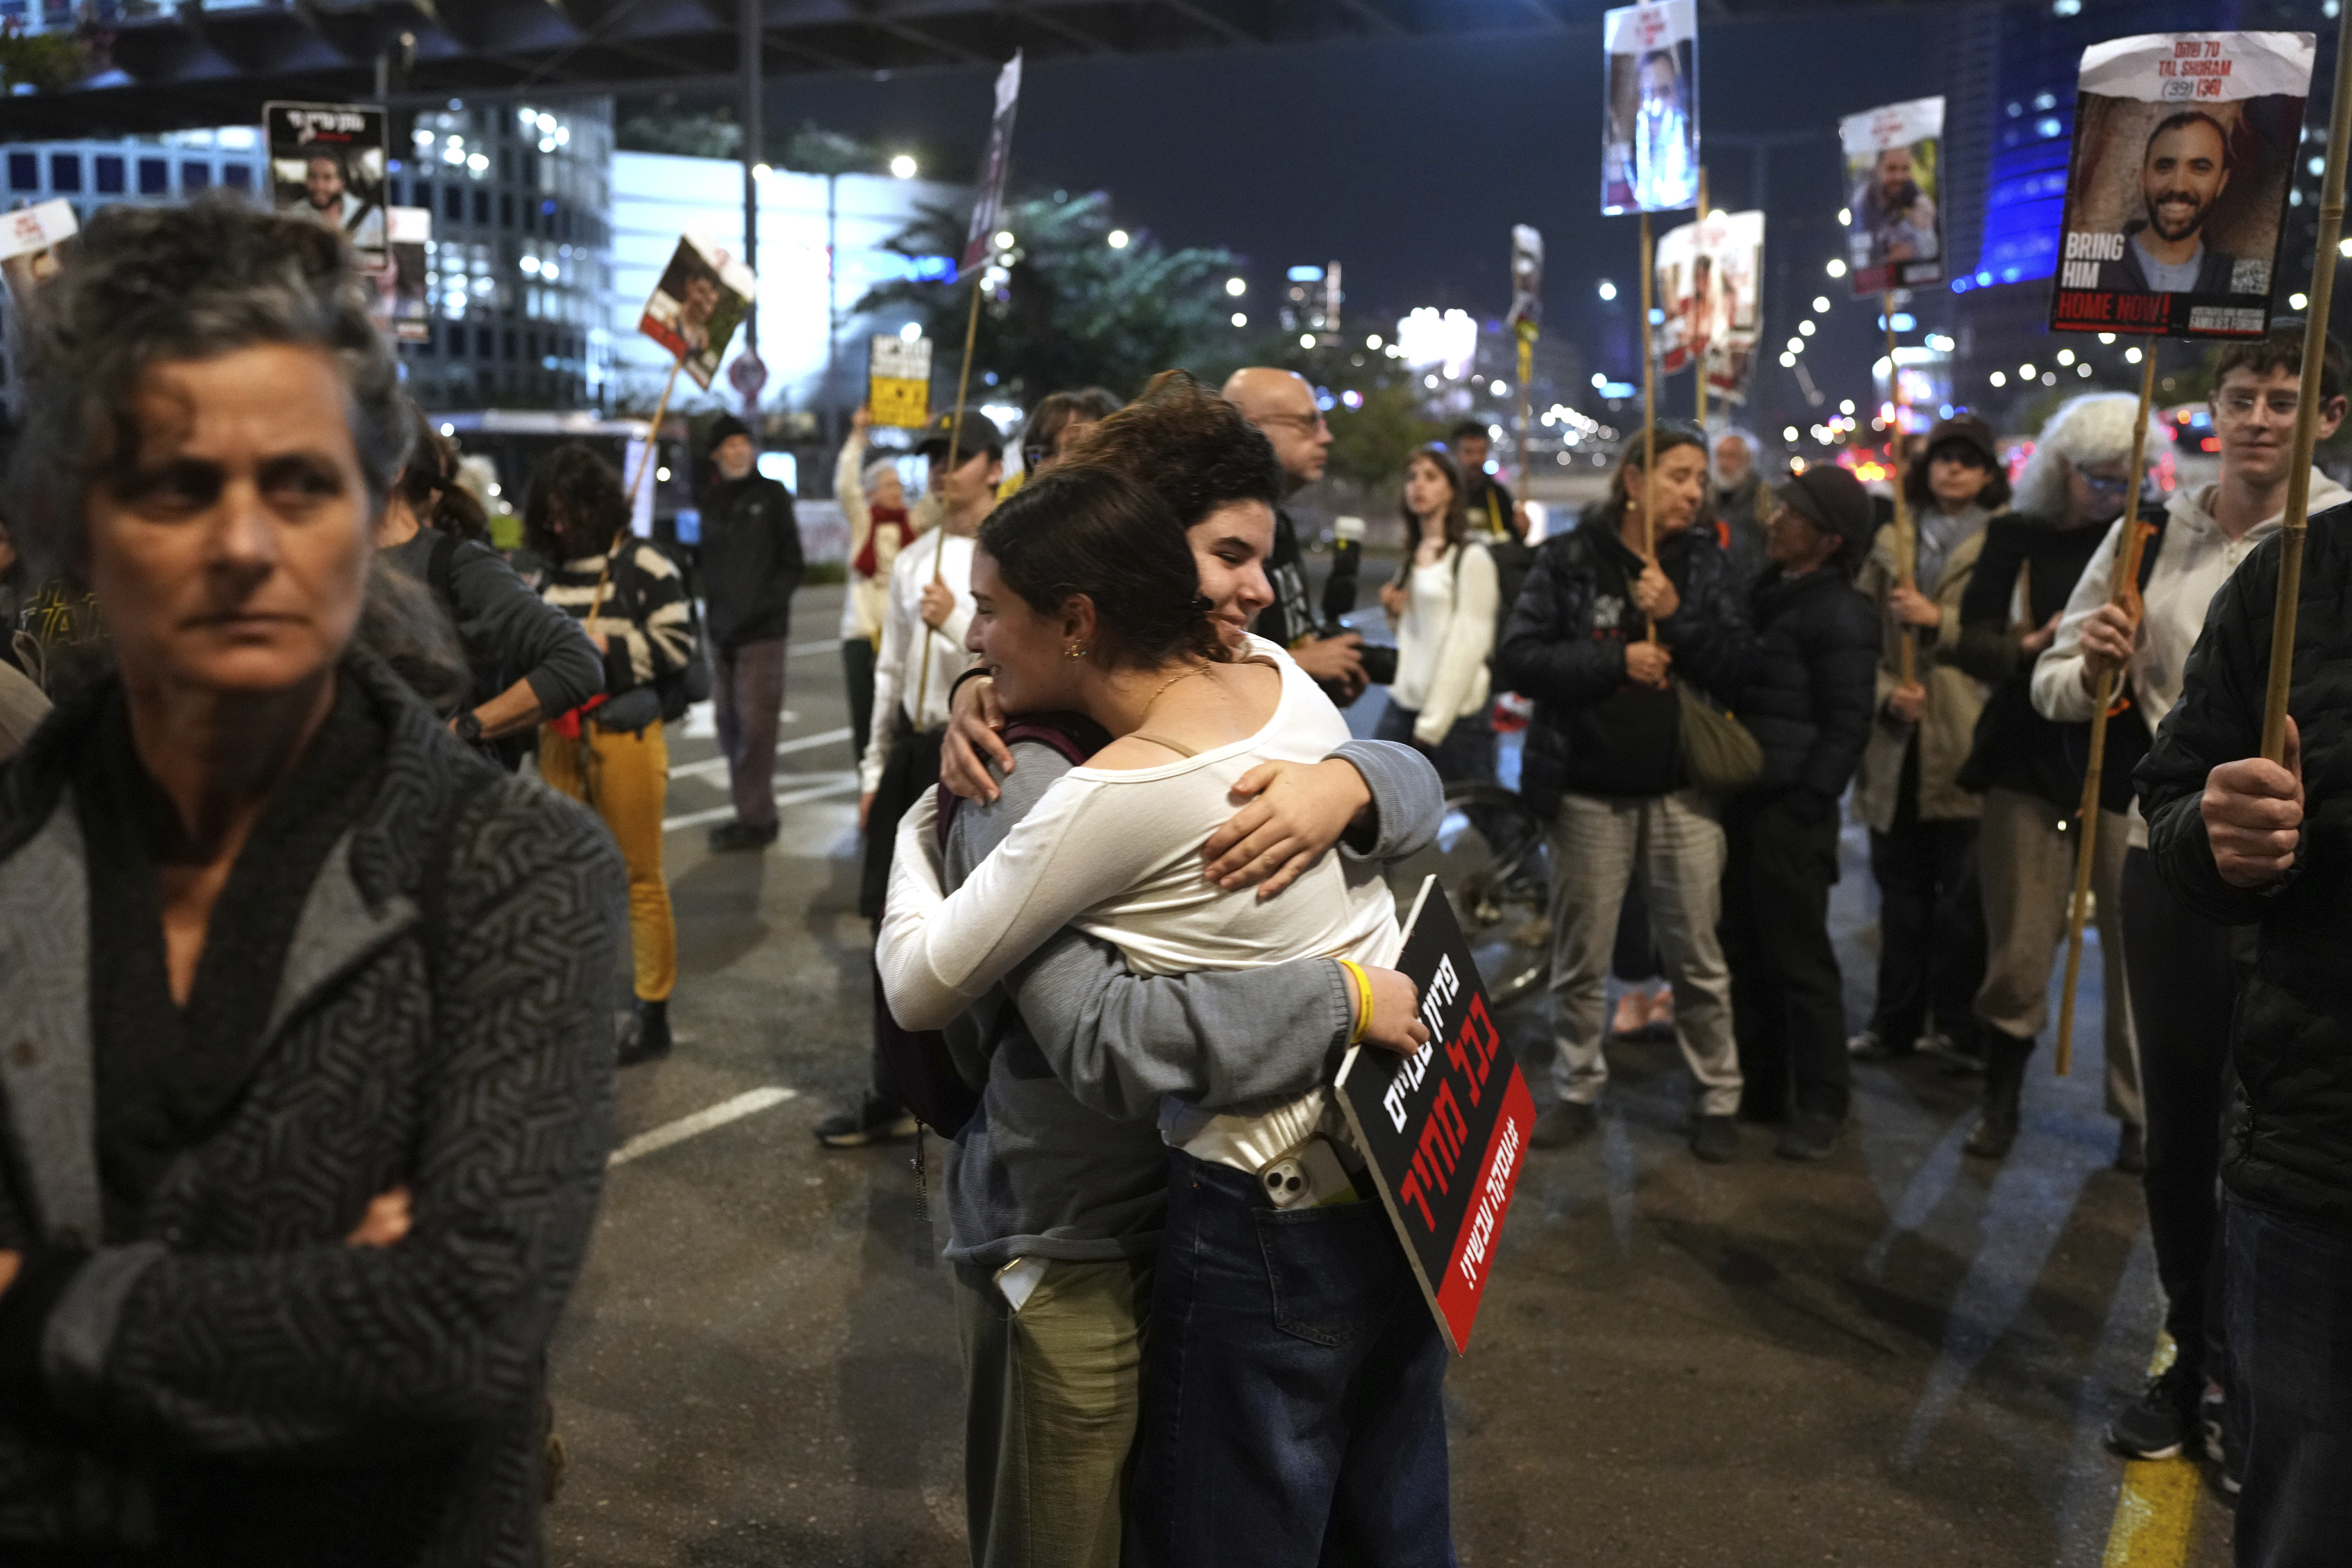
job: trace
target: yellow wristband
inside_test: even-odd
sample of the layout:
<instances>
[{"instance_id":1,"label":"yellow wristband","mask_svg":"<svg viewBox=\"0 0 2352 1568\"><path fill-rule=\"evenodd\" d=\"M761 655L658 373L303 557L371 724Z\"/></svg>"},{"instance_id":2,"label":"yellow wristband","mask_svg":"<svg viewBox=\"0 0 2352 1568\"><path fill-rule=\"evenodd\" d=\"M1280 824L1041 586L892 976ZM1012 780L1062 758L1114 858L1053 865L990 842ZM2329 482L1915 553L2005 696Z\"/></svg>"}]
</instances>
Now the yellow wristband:
<instances>
[{"instance_id":1,"label":"yellow wristband","mask_svg":"<svg viewBox=\"0 0 2352 1568\"><path fill-rule=\"evenodd\" d=\"M1360 1043L1369 1033L1373 1019L1373 997L1368 976L1360 964L1351 960L1342 959L1339 961L1353 978L1360 1004L1359 1017L1349 1037L1349 1044Z\"/></svg>"}]
</instances>

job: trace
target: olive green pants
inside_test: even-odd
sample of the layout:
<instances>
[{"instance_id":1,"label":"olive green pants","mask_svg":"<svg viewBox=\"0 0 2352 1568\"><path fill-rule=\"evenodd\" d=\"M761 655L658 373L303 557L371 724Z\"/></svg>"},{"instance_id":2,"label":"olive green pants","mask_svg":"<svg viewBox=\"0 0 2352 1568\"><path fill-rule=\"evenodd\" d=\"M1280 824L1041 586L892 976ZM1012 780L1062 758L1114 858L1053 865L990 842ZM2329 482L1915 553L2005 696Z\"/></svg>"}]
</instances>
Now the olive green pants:
<instances>
[{"instance_id":1,"label":"olive green pants","mask_svg":"<svg viewBox=\"0 0 2352 1568\"><path fill-rule=\"evenodd\" d=\"M1118 1568L1125 1489L1139 1408L1145 1317L1150 1308L1151 1265L1146 1260L1074 1262L1055 1260L1016 1312L987 1270L965 1264L955 1267L957 1310L966 1377L965 1468L969 1537L974 1568Z\"/></svg>"}]
</instances>

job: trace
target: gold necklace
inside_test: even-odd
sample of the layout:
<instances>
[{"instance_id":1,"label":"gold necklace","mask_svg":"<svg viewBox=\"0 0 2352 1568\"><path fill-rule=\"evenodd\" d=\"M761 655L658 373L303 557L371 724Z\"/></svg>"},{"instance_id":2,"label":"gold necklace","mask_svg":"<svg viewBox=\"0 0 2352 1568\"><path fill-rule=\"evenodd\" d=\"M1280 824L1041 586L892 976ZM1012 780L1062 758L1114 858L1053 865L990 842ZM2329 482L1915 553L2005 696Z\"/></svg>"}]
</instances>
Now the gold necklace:
<instances>
[{"instance_id":1,"label":"gold necklace","mask_svg":"<svg viewBox=\"0 0 2352 1568\"><path fill-rule=\"evenodd\" d=\"M1162 682L1144 706L1143 712L1148 713L1149 710L1170 687L1189 677L1202 673L1213 667L1211 663L1204 662Z\"/></svg>"}]
</instances>

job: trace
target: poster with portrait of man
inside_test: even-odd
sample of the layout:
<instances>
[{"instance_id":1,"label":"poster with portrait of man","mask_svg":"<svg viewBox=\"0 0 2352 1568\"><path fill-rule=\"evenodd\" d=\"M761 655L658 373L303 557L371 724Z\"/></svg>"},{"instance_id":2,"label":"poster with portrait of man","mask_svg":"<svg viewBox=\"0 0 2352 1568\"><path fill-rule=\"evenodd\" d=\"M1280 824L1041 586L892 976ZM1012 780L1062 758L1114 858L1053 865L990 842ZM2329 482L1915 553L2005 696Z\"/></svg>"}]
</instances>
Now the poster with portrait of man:
<instances>
[{"instance_id":1,"label":"poster with portrait of man","mask_svg":"<svg viewBox=\"0 0 2352 1568\"><path fill-rule=\"evenodd\" d=\"M1936 97L1887 105L1840 120L1847 192L1849 276L1854 298L1872 298L1897 289L1923 287L1943 282L1946 277L1940 207L1941 142L1945 100Z\"/></svg>"},{"instance_id":2,"label":"poster with portrait of man","mask_svg":"<svg viewBox=\"0 0 2352 1568\"><path fill-rule=\"evenodd\" d=\"M427 248L432 239L432 211L426 208L394 207L387 209L387 234L391 261L377 277L381 316L397 342L424 342L429 340L431 310L426 289Z\"/></svg>"},{"instance_id":3,"label":"poster with portrait of man","mask_svg":"<svg viewBox=\"0 0 2352 1568\"><path fill-rule=\"evenodd\" d=\"M273 205L279 213L307 218L342 234L358 253L362 267L374 271L387 266L385 112L380 106L276 101L265 105L265 136L271 167Z\"/></svg>"},{"instance_id":4,"label":"poster with portrait of man","mask_svg":"<svg viewBox=\"0 0 2352 1568\"><path fill-rule=\"evenodd\" d=\"M1760 335L1759 283L1764 216L1761 211L1710 215L1703 220L1679 226L1658 237L1654 249L1655 297L1664 319L1657 331L1662 371L1672 374L1704 363L1714 391L1739 396Z\"/></svg>"},{"instance_id":5,"label":"poster with portrait of man","mask_svg":"<svg viewBox=\"0 0 2352 1568\"><path fill-rule=\"evenodd\" d=\"M63 198L20 207L0 217L0 277L14 302L22 309L36 289L59 273L78 246L79 223L71 204Z\"/></svg>"},{"instance_id":6,"label":"poster with portrait of man","mask_svg":"<svg viewBox=\"0 0 2352 1568\"><path fill-rule=\"evenodd\" d=\"M1605 79L1602 211L1606 214L1685 210L1696 205L1699 173L1695 0L1665 0L1612 10L1604 16Z\"/></svg>"},{"instance_id":7,"label":"poster with portrait of man","mask_svg":"<svg viewBox=\"0 0 2352 1568\"><path fill-rule=\"evenodd\" d=\"M730 251L691 235L682 236L641 315L639 330L679 359L685 371L703 390L709 390L732 335L747 312L757 289L754 275Z\"/></svg>"},{"instance_id":8,"label":"poster with portrait of man","mask_svg":"<svg viewBox=\"0 0 2352 1568\"><path fill-rule=\"evenodd\" d=\"M2052 330L2183 336L2255 337L2266 332L2287 205L2314 63L2313 35L2273 32L2147 34L2094 46L2084 52L2051 322Z\"/></svg>"}]
</instances>

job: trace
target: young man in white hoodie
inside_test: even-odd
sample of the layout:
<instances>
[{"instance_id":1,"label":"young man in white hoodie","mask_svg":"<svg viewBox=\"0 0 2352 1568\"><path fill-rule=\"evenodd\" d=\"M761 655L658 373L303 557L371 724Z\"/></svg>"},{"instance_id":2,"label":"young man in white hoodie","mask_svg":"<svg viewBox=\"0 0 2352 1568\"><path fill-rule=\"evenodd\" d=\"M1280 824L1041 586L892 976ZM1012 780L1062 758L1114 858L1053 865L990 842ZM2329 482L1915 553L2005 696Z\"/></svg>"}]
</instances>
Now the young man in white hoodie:
<instances>
[{"instance_id":1,"label":"young man in white hoodie","mask_svg":"<svg viewBox=\"0 0 2352 1568\"><path fill-rule=\"evenodd\" d=\"M2109 1426L2110 1444L2132 1458L2168 1458L2197 1436L2204 1404L2207 1447L2219 1450L2223 1392L2217 1183L2231 1016L2240 963L2250 955L2252 929L2214 926L2165 887L2149 852L2147 824L2134 801L2122 881L2125 975L2138 1045L2147 1122L2145 1188L2176 1362ZM2145 609L2137 616L2109 602L2123 530L2118 522L2080 577L2053 644L2033 670L2033 706L2053 721L2088 722L2102 679L2120 668L2129 705L2109 720L2105 774L2117 779L2136 763L2181 692L2185 662L2206 622L2209 603L2242 561L2283 524L2299 398L2304 327L2296 322L2219 352L2210 404L2222 461L2219 481L2174 496L2158 531L2146 541L2139 576ZM2318 438L2329 437L2346 416L2344 352L2331 338L2322 371ZM2352 500L2352 494L2315 469L2311 476L2310 514Z\"/></svg>"}]
</instances>

